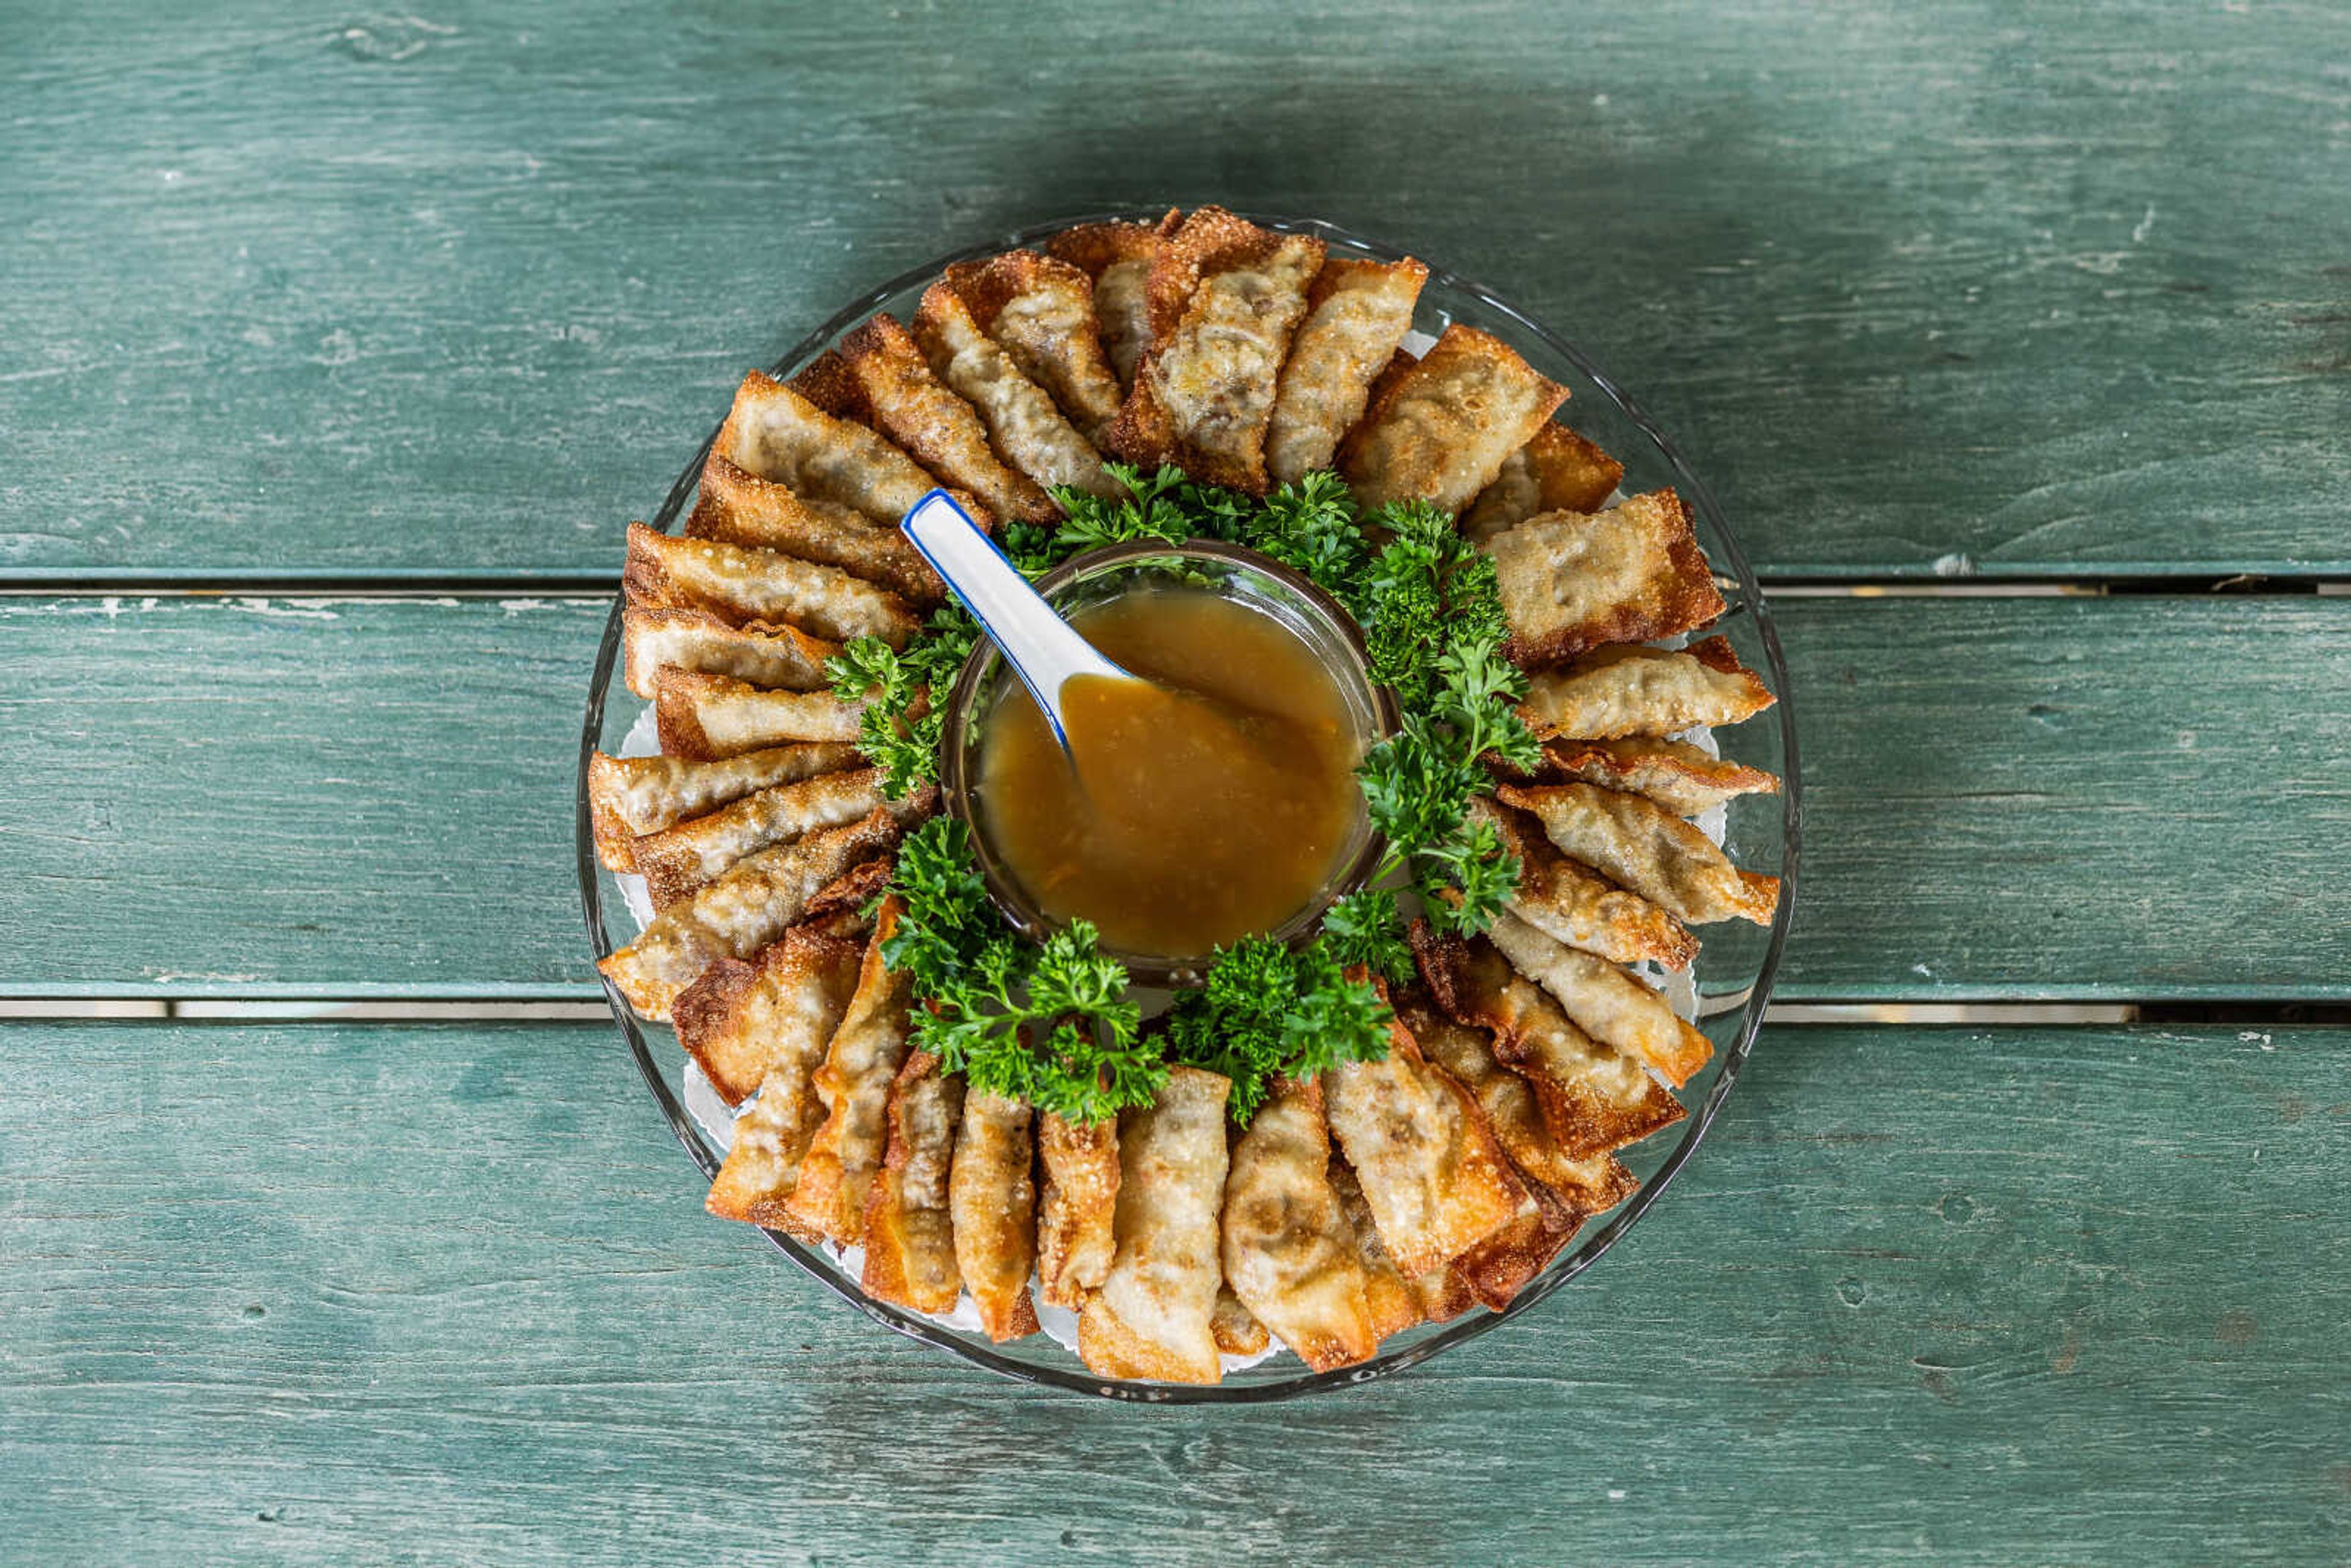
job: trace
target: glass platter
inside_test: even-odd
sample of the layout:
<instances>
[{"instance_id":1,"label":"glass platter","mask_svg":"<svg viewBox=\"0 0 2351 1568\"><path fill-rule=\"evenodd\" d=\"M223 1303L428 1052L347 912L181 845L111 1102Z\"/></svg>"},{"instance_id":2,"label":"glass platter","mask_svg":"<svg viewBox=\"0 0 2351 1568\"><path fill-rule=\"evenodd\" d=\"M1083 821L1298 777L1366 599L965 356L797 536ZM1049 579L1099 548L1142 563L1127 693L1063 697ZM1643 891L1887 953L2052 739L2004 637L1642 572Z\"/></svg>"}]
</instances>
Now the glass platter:
<instances>
[{"instance_id":1,"label":"glass platter","mask_svg":"<svg viewBox=\"0 0 2351 1568\"><path fill-rule=\"evenodd\" d=\"M1432 338L1455 321L1494 333L1573 394L1558 416L1624 463L1623 494L1671 486L1684 498L1729 609L1711 632L1728 638L1743 663L1762 674L1780 702L1761 716L1714 733L1723 755L1782 777L1782 795L1742 797L1729 807L1724 844L1739 865L1783 879L1776 917L1769 929L1735 922L1707 926L1693 967L1699 1027L1716 1047L1709 1065L1676 1092L1691 1113L1678 1126L1617 1154L1642 1183L1633 1198L1593 1225L1499 1313L1477 1308L1444 1324L1424 1324L1389 1338L1373 1359L1350 1368L1313 1374L1285 1351L1207 1387L1103 1379L1044 1333L1003 1344L868 1298L828 1252L769 1230L768 1239L820 1284L883 1326L1012 1378L1116 1399L1175 1403L1256 1403L1351 1386L1418 1365L1541 1303L1601 1258L1663 1195L1698 1146L1731 1090L1756 1037L1793 910L1801 818L1801 789L1789 676L1771 615L1750 568L1708 490L1661 429L1574 347L1485 287L1432 265L1413 324ZM616 879L594 855L585 779L591 751L618 752L643 708L618 677L622 609L616 596L592 672L581 738L577 810L577 866L588 933L599 959L634 938L637 927ZM967 246L904 274L850 304L766 370L787 380L847 331L881 309L910 321L922 290L953 263L1035 243L1073 224L1119 218L1155 221L1163 208L1072 217ZM613 1019L653 1098L691 1159L709 1178L725 1156L686 1107L686 1059L666 1026L642 1021L609 982L604 986ZM1337 255L1395 260L1405 253L1320 221L1243 214L1270 228L1315 234ZM689 504L716 424L648 521L671 532ZM681 1181L679 1225L726 1224L703 1215L694 1188Z\"/></svg>"}]
</instances>

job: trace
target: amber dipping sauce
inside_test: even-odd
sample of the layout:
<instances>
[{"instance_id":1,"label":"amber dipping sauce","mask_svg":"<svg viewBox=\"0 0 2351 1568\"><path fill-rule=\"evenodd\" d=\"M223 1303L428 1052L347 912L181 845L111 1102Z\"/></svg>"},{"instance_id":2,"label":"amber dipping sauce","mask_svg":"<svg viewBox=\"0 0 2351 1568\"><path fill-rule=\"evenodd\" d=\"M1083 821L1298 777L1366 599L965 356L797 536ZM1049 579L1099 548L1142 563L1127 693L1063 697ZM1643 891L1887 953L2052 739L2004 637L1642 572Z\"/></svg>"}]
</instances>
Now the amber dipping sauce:
<instances>
[{"instance_id":1,"label":"amber dipping sauce","mask_svg":"<svg viewBox=\"0 0 2351 1568\"><path fill-rule=\"evenodd\" d=\"M1063 689L1063 708L1075 770L1027 690L1014 683L999 700L980 735L976 815L981 831L1031 901L1052 920L1091 919L1111 948L1172 959L1205 958L1215 946L1277 927L1312 903L1335 873L1360 813L1358 736L1343 695L1312 650L1273 616L1202 590L1152 587L1074 612L1071 622L1102 653L1152 685L1081 676Z\"/></svg>"}]
</instances>

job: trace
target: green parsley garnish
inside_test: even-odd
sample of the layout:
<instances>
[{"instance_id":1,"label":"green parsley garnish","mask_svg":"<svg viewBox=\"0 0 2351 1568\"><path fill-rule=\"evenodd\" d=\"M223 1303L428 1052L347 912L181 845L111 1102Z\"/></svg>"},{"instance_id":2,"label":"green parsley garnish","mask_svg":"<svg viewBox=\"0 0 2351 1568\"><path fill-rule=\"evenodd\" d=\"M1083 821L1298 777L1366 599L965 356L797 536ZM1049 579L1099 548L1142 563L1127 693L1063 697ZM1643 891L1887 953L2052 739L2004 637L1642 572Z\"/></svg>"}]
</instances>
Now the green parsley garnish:
<instances>
[{"instance_id":1,"label":"green parsley garnish","mask_svg":"<svg viewBox=\"0 0 2351 1568\"><path fill-rule=\"evenodd\" d=\"M1232 1082L1228 1111L1245 1124L1263 1103L1277 1076L1306 1081L1342 1062L1384 1060L1388 1048L1390 1011L1371 979L1351 976L1325 935L1293 948L1263 936L1251 936L1218 952L1203 988L1179 994L1167 1014L1167 1049L1171 1056L1222 1074Z\"/></svg>"}]
</instances>

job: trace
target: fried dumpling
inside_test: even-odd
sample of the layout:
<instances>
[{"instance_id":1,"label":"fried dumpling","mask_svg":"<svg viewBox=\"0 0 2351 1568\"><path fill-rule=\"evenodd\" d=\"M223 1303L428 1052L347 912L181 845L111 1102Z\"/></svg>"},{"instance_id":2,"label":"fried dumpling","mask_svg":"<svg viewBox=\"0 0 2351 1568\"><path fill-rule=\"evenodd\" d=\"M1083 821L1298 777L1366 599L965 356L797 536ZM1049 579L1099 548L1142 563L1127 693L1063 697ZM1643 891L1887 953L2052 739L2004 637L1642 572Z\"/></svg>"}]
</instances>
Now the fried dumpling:
<instances>
[{"instance_id":1,"label":"fried dumpling","mask_svg":"<svg viewBox=\"0 0 2351 1568\"><path fill-rule=\"evenodd\" d=\"M1686 921L1701 924L1735 918L1769 925L1778 903L1779 878L1739 869L1704 833L1649 799L1581 782L1552 785L1500 785L1496 793L1506 803L1534 813L1552 844Z\"/></svg>"},{"instance_id":2,"label":"fried dumpling","mask_svg":"<svg viewBox=\"0 0 2351 1568\"><path fill-rule=\"evenodd\" d=\"M1725 639L1713 636L1677 652L1631 644L1595 650L1562 669L1532 676L1520 715L1537 736L1609 739L1635 736L1669 736L1689 727L1738 723L1771 706L1776 699L1754 673L1744 668Z\"/></svg>"},{"instance_id":3,"label":"fried dumpling","mask_svg":"<svg viewBox=\"0 0 2351 1568\"><path fill-rule=\"evenodd\" d=\"M813 690L826 686L825 661L840 651L840 644L811 635L793 626L754 621L739 627L708 611L698 608L646 604L633 601L624 605L622 625L625 683L632 693L649 701L656 695L658 672L669 668L719 674L767 688Z\"/></svg>"},{"instance_id":4,"label":"fried dumpling","mask_svg":"<svg viewBox=\"0 0 2351 1568\"><path fill-rule=\"evenodd\" d=\"M598 967L642 1017L662 1022L668 1019L674 999L712 963L722 957L745 958L780 936L800 918L810 897L857 863L893 851L902 830L891 810L880 809L856 822L828 830L750 855L684 903L656 915L633 943L599 961Z\"/></svg>"},{"instance_id":5,"label":"fried dumpling","mask_svg":"<svg viewBox=\"0 0 2351 1568\"><path fill-rule=\"evenodd\" d=\"M1366 510L1394 500L1426 500L1445 511L1458 513L1494 480L1510 454L1529 442L1568 393L1535 371L1515 350L1491 335L1458 324L1450 325L1424 358L1376 383L1367 411L1341 445L1338 467Z\"/></svg>"},{"instance_id":6,"label":"fried dumpling","mask_svg":"<svg viewBox=\"0 0 2351 1568\"><path fill-rule=\"evenodd\" d=\"M1499 595L1510 632L1506 655L1524 667L1559 663L1604 644L1662 638L1708 624L1726 609L1692 531L1687 507L1670 489L1639 495L1598 513L1545 512L1486 538L1481 548L1495 562Z\"/></svg>"},{"instance_id":7,"label":"fried dumpling","mask_svg":"<svg viewBox=\"0 0 2351 1568\"><path fill-rule=\"evenodd\" d=\"M1311 471L1331 467L1341 438L1364 414L1374 380L1401 348L1428 268L1410 258L1386 263L1351 257L1325 259L1309 291L1307 311L1281 366L1265 444L1266 471L1276 483L1294 482Z\"/></svg>"},{"instance_id":8,"label":"fried dumpling","mask_svg":"<svg viewBox=\"0 0 2351 1568\"><path fill-rule=\"evenodd\" d=\"M662 750L670 757L705 762L796 742L852 743L858 739L863 703L844 701L830 692L767 691L737 679L671 668L660 670L655 681L656 726Z\"/></svg>"},{"instance_id":9,"label":"fried dumpling","mask_svg":"<svg viewBox=\"0 0 2351 1568\"><path fill-rule=\"evenodd\" d=\"M1505 911L1498 915L1487 934L1494 946L1520 973L1548 993L1580 1030L1625 1055L1638 1059L1671 1086L1678 1087L1702 1068L1711 1056L1712 1044L1699 1030L1676 1013L1663 997L1629 971L1590 954L1565 946Z\"/></svg>"},{"instance_id":10,"label":"fried dumpling","mask_svg":"<svg viewBox=\"0 0 2351 1568\"><path fill-rule=\"evenodd\" d=\"M972 493L1000 519L1044 522L1058 518L1061 511L1035 481L1005 465L991 446L987 428L973 406L936 378L910 330L890 315L882 312L843 338L835 351L819 361L835 374L862 421L881 432L946 485Z\"/></svg>"},{"instance_id":11,"label":"fried dumpling","mask_svg":"<svg viewBox=\"0 0 2351 1568\"><path fill-rule=\"evenodd\" d=\"M1311 1368L1324 1370L1365 1360L1377 1347L1361 1255L1328 1174L1332 1154L1317 1083L1280 1082L1232 1147L1222 1216L1222 1258L1225 1278L1243 1304Z\"/></svg>"},{"instance_id":12,"label":"fried dumpling","mask_svg":"<svg viewBox=\"0 0 2351 1568\"><path fill-rule=\"evenodd\" d=\"M926 609L945 601L945 584L893 524L881 524L841 504L801 498L785 486L747 473L715 450L705 458L696 501L684 531L686 538L715 539L742 547L770 549L834 568L894 593L912 605Z\"/></svg>"},{"instance_id":13,"label":"fried dumpling","mask_svg":"<svg viewBox=\"0 0 2351 1568\"><path fill-rule=\"evenodd\" d=\"M598 751L591 756L587 772L592 830L601 862L615 873L633 871L635 839L710 811L758 790L856 766L861 758L853 747L836 744L784 745L711 761L693 761L673 757L613 757Z\"/></svg>"},{"instance_id":14,"label":"fried dumpling","mask_svg":"<svg viewBox=\"0 0 2351 1568\"><path fill-rule=\"evenodd\" d=\"M1120 386L1103 352L1093 301L1093 280L1074 266L1034 251L1016 250L984 260L961 263L947 268L945 282L961 297L978 328L1005 350L1024 376L1046 389L1071 423L1099 447L1121 404Z\"/></svg>"},{"instance_id":15,"label":"fried dumpling","mask_svg":"<svg viewBox=\"0 0 2351 1568\"><path fill-rule=\"evenodd\" d=\"M793 1169L818 1122L811 1081L853 992L863 947L861 930L854 919L837 916L797 925L747 961L725 956L713 962L675 998L671 1014L679 1041L727 1104L737 1105L754 1092L778 1096L766 1119L778 1134L798 1130L798 1144L790 1145ZM785 1101L799 1108L793 1115L782 1114Z\"/></svg>"},{"instance_id":16,"label":"fried dumpling","mask_svg":"<svg viewBox=\"0 0 2351 1568\"><path fill-rule=\"evenodd\" d=\"M747 856L821 830L857 821L878 808L893 807L883 793L882 770L863 768L768 788L713 812L637 840L634 853L637 870L644 876L655 910L665 910L688 899Z\"/></svg>"},{"instance_id":17,"label":"fried dumpling","mask_svg":"<svg viewBox=\"0 0 2351 1568\"><path fill-rule=\"evenodd\" d=\"M1579 1216L1543 1188L1530 1185L1515 1216L1448 1265L1447 1272L1477 1303L1498 1312L1507 1307L1521 1287L1543 1269L1567 1245L1581 1224Z\"/></svg>"},{"instance_id":18,"label":"fried dumpling","mask_svg":"<svg viewBox=\"0 0 2351 1568\"><path fill-rule=\"evenodd\" d=\"M900 648L920 629L920 620L898 596L841 570L774 551L666 535L639 522L629 526L624 583L644 601L704 605L743 618L785 622L834 642L872 635Z\"/></svg>"},{"instance_id":19,"label":"fried dumpling","mask_svg":"<svg viewBox=\"0 0 2351 1568\"><path fill-rule=\"evenodd\" d=\"M1464 1024L1436 1009L1427 998L1408 993L1397 998L1397 1016L1415 1038L1425 1058L1460 1082L1479 1103L1506 1155L1523 1178L1547 1190L1579 1223L1619 1204L1636 1186L1629 1172L1608 1154L1571 1155L1552 1132L1534 1084L1505 1063L1493 1049L1493 1037L1483 1028Z\"/></svg>"},{"instance_id":20,"label":"fried dumpling","mask_svg":"<svg viewBox=\"0 0 2351 1568\"><path fill-rule=\"evenodd\" d=\"M1374 1220L1354 1174L1343 1159L1333 1156L1326 1173L1364 1275L1367 1322L1374 1343L1425 1321L1420 1297L1392 1260L1379 1239Z\"/></svg>"},{"instance_id":21,"label":"fried dumpling","mask_svg":"<svg viewBox=\"0 0 2351 1568\"><path fill-rule=\"evenodd\" d=\"M1617 488L1624 473L1623 465L1578 433L1557 422L1546 422L1525 444L1505 460L1499 474L1478 497L1461 520L1461 533L1475 544L1540 513L1557 511L1589 513L1600 510Z\"/></svg>"},{"instance_id":22,"label":"fried dumpling","mask_svg":"<svg viewBox=\"0 0 2351 1568\"><path fill-rule=\"evenodd\" d=\"M1675 816L1692 818L1749 794L1780 792L1781 780L1770 772L1719 758L1685 742L1652 737L1632 737L1600 741L1557 739L1545 744L1536 783L1580 781L1646 797Z\"/></svg>"},{"instance_id":23,"label":"fried dumpling","mask_svg":"<svg viewBox=\"0 0 2351 1568\"><path fill-rule=\"evenodd\" d=\"M1628 1145L1685 1118L1686 1109L1644 1069L1640 1059L1597 1041L1575 1025L1548 993L1519 974L1487 938L1443 938L1420 921L1411 937L1420 972L1442 1009L1458 1022L1491 1031L1493 1053L1532 1090L1545 1126L1565 1159L1582 1160Z\"/></svg>"},{"instance_id":24,"label":"fried dumpling","mask_svg":"<svg viewBox=\"0 0 2351 1568\"><path fill-rule=\"evenodd\" d=\"M1038 1229L1038 1270L1040 1296L1049 1304L1075 1308L1108 1276L1116 1244L1114 1223L1121 1175L1117 1123L1077 1124L1048 1112L1039 1117L1038 1139L1043 1176Z\"/></svg>"},{"instance_id":25,"label":"fried dumpling","mask_svg":"<svg viewBox=\"0 0 2351 1568\"><path fill-rule=\"evenodd\" d=\"M1090 1369L1103 1375L1201 1384L1219 1382L1221 1367L1212 1321L1221 1279L1219 1219L1228 1168L1226 1107L1230 1082L1217 1073L1178 1064L1149 1105L1129 1110L1119 1119L1120 1179L1114 1218L1115 1249L1109 1273L1080 1311L1078 1353Z\"/></svg>"},{"instance_id":26,"label":"fried dumpling","mask_svg":"<svg viewBox=\"0 0 2351 1568\"><path fill-rule=\"evenodd\" d=\"M805 1237L819 1237L844 1245L862 1239L869 1190L884 1156L892 1089L910 1051L912 977L888 967L883 955L902 910L893 897L883 903L862 958L858 985L812 1081L826 1114L811 1139L786 1208L786 1227Z\"/></svg>"},{"instance_id":27,"label":"fried dumpling","mask_svg":"<svg viewBox=\"0 0 2351 1568\"><path fill-rule=\"evenodd\" d=\"M1308 290L1323 262L1325 246L1311 235L1277 234L1214 206L1192 212L1159 248L1149 278L1150 341L1105 448L1146 470L1175 464L1196 480L1259 495L1267 488L1265 445L1282 367L1307 306Z\"/></svg>"},{"instance_id":28,"label":"fried dumpling","mask_svg":"<svg viewBox=\"0 0 2351 1568\"><path fill-rule=\"evenodd\" d=\"M964 1098L961 1127L956 1141L949 1182L949 1200L956 1264L990 1339L999 1343L1039 1332L1029 1285L1036 1256L1036 1194L1033 1175L1033 1113L1026 1101L970 1089Z\"/></svg>"},{"instance_id":29,"label":"fried dumpling","mask_svg":"<svg viewBox=\"0 0 2351 1568\"><path fill-rule=\"evenodd\" d=\"M1092 442L1059 408L1049 392L1021 371L1010 354L979 327L961 296L945 282L925 291L914 327L915 338L934 372L977 410L1000 458L1042 487L1067 486L1094 495L1113 496L1122 493Z\"/></svg>"},{"instance_id":30,"label":"fried dumpling","mask_svg":"<svg viewBox=\"0 0 2351 1568\"><path fill-rule=\"evenodd\" d=\"M1329 1126L1363 1189L1384 1248L1405 1276L1417 1276L1448 1262L1514 1216L1524 1195L1481 1113L1462 1086L1428 1068L1407 1030L1392 1022L1390 1051L1385 1061L1345 1062L1321 1076Z\"/></svg>"},{"instance_id":31,"label":"fried dumpling","mask_svg":"<svg viewBox=\"0 0 2351 1568\"><path fill-rule=\"evenodd\" d=\"M861 423L825 412L803 393L758 371L747 372L712 449L740 469L782 485L797 495L843 506L877 523L893 528L920 497L937 486L932 476L893 443Z\"/></svg>"},{"instance_id":32,"label":"fried dumpling","mask_svg":"<svg viewBox=\"0 0 2351 1568\"><path fill-rule=\"evenodd\" d=\"M1137 365L1150 340L1147 287L1151 265L1164 237L1180 220L1173 210L1159 225L1116 221L1074 226L1050 238L1045 245L1047 254L1077 267L1092 279L1094 307L1102 350L1123 392L1132 386Z\"/></svg>"},{"instance_id":33,"label":"fried dumpling","mask_svg":"<svg viewBox=\"0 0 2351 1568\"><path fill-rule=\"evenodd\" d=\"M1524 818L1489 797L1475 797L1470 810L1498 827L1509 852L1520 861L1520 877L1507 904L1512 912L1561 942L1624 964L1651 961L1669 969L1683 969L1696 956L1699 945L1682 923L1662 908L1566 856Z\"/></svg>"},{"instance_id":34,"label":"fried dumpling","mask_svg":"<svg viewBox=\"0 0 2351 1568\"><path fill-rule=\"evenodd\" d=\"M963 1078L940 1072L936 1056L917 1049L908 1054L891 1088L885 1115L887 1136L883 1159L870 1186L862 1227L864 1256L861 1284L868 1296L925 1313L952 1311L963 1291L951 1218L950 1174L966 1092Z\"/></svg>"}]
</instances>

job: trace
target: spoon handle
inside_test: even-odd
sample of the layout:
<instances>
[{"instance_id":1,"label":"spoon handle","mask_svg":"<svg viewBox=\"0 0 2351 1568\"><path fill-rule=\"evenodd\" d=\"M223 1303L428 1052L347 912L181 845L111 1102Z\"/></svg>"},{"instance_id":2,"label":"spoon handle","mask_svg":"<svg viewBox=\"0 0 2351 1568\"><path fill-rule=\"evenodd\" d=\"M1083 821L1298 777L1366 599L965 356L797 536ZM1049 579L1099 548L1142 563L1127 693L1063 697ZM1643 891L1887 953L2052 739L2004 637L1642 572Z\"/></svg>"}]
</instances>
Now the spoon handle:
<instances>
[{"instance_id":1,"label":"spoon handle","mask_svg":"<svg viewBox=\"0 0 2351 1568\"><path fill-rule=\"evenodd\" d=\"M1126 673L1094 649L1041 598L980 528L945 490L934 489L918 500L901 521L902 531L973 615L1029 690L1054 731L1056 740L1066 748L1061 696L1063 683L1075 674L1123 676Z\"/></svg>"}]
</instances>

